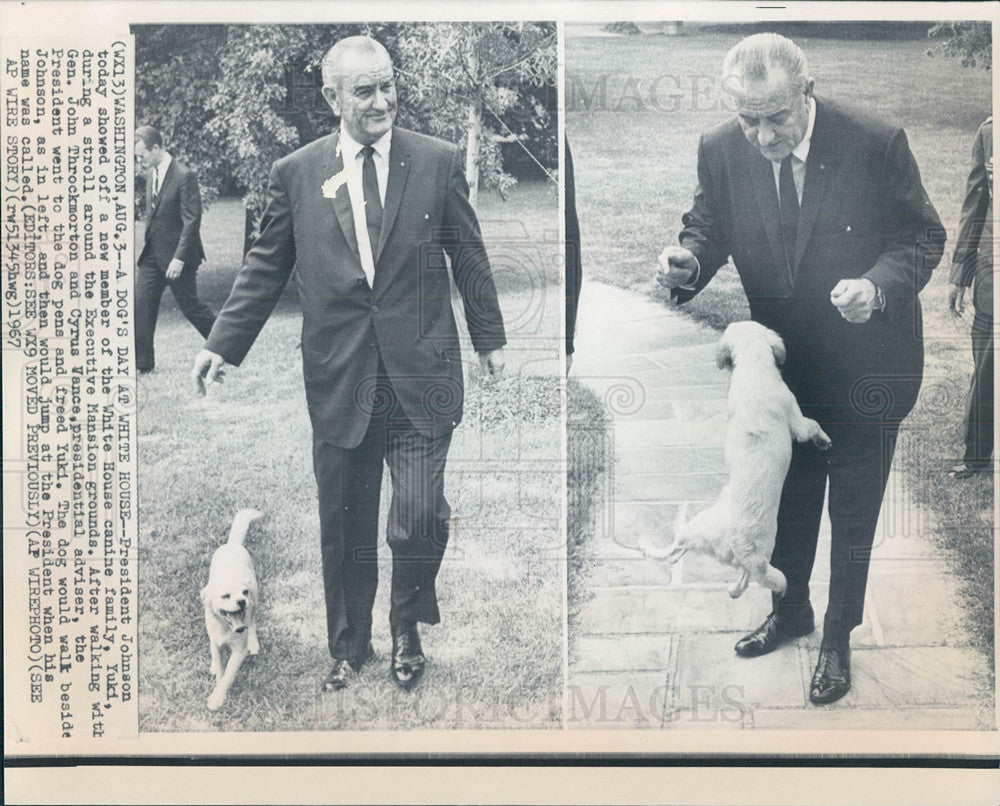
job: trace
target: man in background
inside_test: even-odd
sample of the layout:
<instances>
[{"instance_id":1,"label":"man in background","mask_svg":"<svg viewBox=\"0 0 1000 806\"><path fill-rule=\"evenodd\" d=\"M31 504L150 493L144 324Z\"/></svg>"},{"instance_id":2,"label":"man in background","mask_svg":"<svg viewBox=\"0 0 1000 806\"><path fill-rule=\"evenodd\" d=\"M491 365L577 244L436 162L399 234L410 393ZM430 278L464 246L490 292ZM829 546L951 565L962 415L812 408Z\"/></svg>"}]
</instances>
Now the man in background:
<instances>
[{"instance_id":1,"label":"man in background","mask_svg":"<svg viewBox=\"0 0 1000 806\"><path fill-rule=\"evenodd\" d=\"M193 170L172 157L164 147L160 133L152 126L141 126L136 130L135 147L137 161L146 172L146 214L144 242L137 264L135 283L135 339L137 371L142 375L151 372L155 366L154 337L160 302L164 289L169 286L181 311L203 337L207 337L215 321L214 312L198 299L196 285L197 269L205 257L200 237L201 199L197 176Z\"/></svg>"},{"instance_id":2,"label":"man in background","mask_svg":"<svg viewBox=\"0 0 1000 806\"><path fill-rule=\"evenodd\" d=\"M974 317L971 332L974 367L966 413L965 449L962 463L952 468L947 475L956 479L968 478L982 472L992 472L994 400L993 395L994 372L993 315L993 217L992 204L993 182L993 120L991 116L980 126L973 149L973 159L962 209L957 244L953 257L948 296L949 307L954 314L962 315L966 288L973 286Z\"/></svg>"}]
</instances>

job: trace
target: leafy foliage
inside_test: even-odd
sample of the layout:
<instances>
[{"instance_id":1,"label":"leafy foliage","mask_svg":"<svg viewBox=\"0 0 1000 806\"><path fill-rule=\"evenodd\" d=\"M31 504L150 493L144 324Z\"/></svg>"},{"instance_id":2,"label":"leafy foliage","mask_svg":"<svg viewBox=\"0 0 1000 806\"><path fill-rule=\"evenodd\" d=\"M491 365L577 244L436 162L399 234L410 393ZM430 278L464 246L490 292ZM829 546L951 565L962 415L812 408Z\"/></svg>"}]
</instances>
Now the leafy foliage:
<instances>
[{"instance_id":1,"label":"leafy foliage","mask_svg":"<svg viewBox=\"0 0 1000 806\"><path fill-rule=\"evenodd\" d=\"M242 194L248 211L259 212L263 207L269 169L274 160L334 129L338 121L322 99L320 63L326 51L337 39L358 34L371 35L387 47L398 69L399 124L461 144L466 144L471 108L480 109L483 136L478 139L478 173L483 185L504 192L517 180L504 167L509 160L520 173L553 169L557 163L555 70L556 64L556 26L527 23L383 23L330 25L136 25L136 120L159 128L169 150L198 170L204 196ZM504 159L505 143L518 148L517 158Z\"/></svg>"},{"instance_id":2,"label":"leafy foliage","mask_svg":"<svg viewBox=\"0 0 1000 806\"><path fill-rule=\"evenodd\" d=\"M928 36L933 39L940 39L943 43L929 51L930 56L939 52L948 57L959 57L964 67L980 66L986 69L990 69L992 62L991 24L986 21L968 21L964 22L943 22L934 24L928 31Z\"/></svg>"}]
</instances>

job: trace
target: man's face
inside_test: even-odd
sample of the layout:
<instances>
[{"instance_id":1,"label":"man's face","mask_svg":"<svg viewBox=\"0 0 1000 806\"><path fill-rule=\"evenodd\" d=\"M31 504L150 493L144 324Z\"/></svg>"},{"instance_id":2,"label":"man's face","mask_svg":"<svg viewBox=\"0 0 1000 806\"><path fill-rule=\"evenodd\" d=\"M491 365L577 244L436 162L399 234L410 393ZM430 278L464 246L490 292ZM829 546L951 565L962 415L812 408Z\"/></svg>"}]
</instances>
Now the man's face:
<instances>
[{"instance_id":1,"label":"man's face","mask_svg":"<svg viewBox=\"0 0 1000 806\"><path fill-rule=\"evenodd\" d=\"M734 85L740 89L734 93L738 121L747 140L759 149L763 156L774 161L780 161L789 155L805 136L809 120L809 101L813 88L813 80L809 79L804 90L797 88L782 70L774 69L765 81L734 81Z\"/></svg>"},{"instance_id":2,"label":"man's face","mask_svg":"<svg viewBox=\"0 0 1000 806\"><path fill-rule=\"evenodd\" d=\"M397 104L396 91L391 60L386 53L369 53L361 51L348 54L345 59L343 74L339 78L335 87L323 86L323 94L332 110L341 117L344 128L354 140L363 145L370 145L391 129L395 119Z\"/></svg>"},{"instance_id":3,"label":"man's face","mask_svg":"<svg viewBox=\"0 0 1000 806\"><path fill-rule=\"evenodd\" d=\"M137 162L142 169L149 169L158 165L162 158L163 152L161 146L155 146L150 149L147 148L144 142L141 138L136 138L135 143L135 154Z\"/></svg>"}]
</instances>

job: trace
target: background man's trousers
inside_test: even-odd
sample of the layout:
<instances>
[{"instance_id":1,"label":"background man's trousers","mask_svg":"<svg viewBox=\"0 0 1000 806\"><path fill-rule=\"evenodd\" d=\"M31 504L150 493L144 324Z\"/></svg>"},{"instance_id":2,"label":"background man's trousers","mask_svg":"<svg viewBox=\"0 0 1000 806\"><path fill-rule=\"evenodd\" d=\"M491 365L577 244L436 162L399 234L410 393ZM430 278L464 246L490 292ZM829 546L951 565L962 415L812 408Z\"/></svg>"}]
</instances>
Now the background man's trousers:
<instances>
[{"instance_id":1,"label":"background man's trousers","mask_svg":"<svg viewBox=\"0 0 1000 806\"><path fill-rule=\"evenodd\" d=\"M150 371L155 367L154 337L160 303L163 291L169 285L180 310L204 338L208 337L215 320L215 315L210 308L198 299L196 286L197 266L190 264L185 265L179 277L172 281L168 281L164 271L152 263L139 263L136 270L135 291L135 328L136 366L139 371Z\"/></svg>"},{"instance_id":2,"label":"background man's trousers","mask_svg":"<svg viewBox=\"0 0 1000 806\"><path fill-rule=\"evenodd\" d=\"M314 431L313 454L319 501L321 552L327 615L329 651L332 657L357 663L365 658L372 632L372 612L378 580L378 522L383 461L389 466L392 484L392 499L388 515L387 538L392 554L390 625L421 622L434 624L440 622L435 583L447 543L450 508L444 496L444 471L452 433L434 438L421 434L403 413L381 364L372 420L360 444L348 450L323 441Z\"/></svg>"},{"instance_id":3,"label":"background man's trousers","mask_svg":"<svg viewBox=\"0 0 1000 806\"><path fill-rule=\"evenodd\" d=\"M971 331L972 348L974 368L967 408L964 462L969 468L980 469L988 467L992 462L994 431L994 404L993 395L994 373L993 361L994 353L992 312L982 315L977 307Z\"/></svg>"}]
</instances>

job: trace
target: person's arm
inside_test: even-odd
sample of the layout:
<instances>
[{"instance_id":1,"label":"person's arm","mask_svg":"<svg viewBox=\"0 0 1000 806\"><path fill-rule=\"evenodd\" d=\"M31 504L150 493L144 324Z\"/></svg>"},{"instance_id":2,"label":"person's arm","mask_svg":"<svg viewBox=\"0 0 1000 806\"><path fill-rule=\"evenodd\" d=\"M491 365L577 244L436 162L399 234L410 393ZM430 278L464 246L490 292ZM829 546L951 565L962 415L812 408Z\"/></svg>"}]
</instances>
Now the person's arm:
<instances>
[{"instance_id":1,"label":"person's arm","mask_svg":"<svg viewBox=\"0 0 1000 806\"><path fill-rule=\"evenodd\" d=\"M884 159L883 194L884 226L889 235L886 247L871 269L862 275L880 291L887 309L910 305L913 299L927 283L943 255L946 233L937 213L922 184L916 161L909 147L905 133L898 128L889 142Z\"/></svg>"},{"instance_id":2,"label":"person's arm","mask_svg":"<svg viewBox=\"0 0 1000 806\"><path fill-rule=\"evenodd\" d=\"M727 262L730 253L722 210L722 192L716 177L712 173L707 145L703 136L699 142L697 170L698 180L692 208L682 216L683 228L679 235L680 248L689 254L678 252L676 247L671 247L671 253L660 259L661 263L669 258L669 264L684 268L689 274L688 282L675 284L672 290L672 298L681 303L688 301L706 286L721 266Z\"/></svg>"},{"instance_id":3,"label":"person's arm","mask_svg":"<svg viewBox=\"0 0 1000 806\"><path fill-rule=\"evenodd\" d=\"M572 356L575 350L574 341L582 277L581 235L576 205L575 182L573 163L568 141L565 141L565 308L566 350L567 356Z\"/></svg>"},{"instance_id":4,"label":"person's arm","mask_svg":"<svg viewBox=\"0 0 1000 806\"><path fill-rule=\"evenodd\" d=\"M200 225L202 213L200 190L196 173L190 169L181 179L179 189L179 206L182 223L182 228L173 259L184 264L197 262L198 254L198 245L200 241Z\"/></svg>"},{"instance_id":5,"label":"person's arm","mask_svg":"<svg viewBox=\"0 0 1000 806\"><path fill-rule=\"evenodd\" d=\"M295 250L290 203L279 168L276 163L270 174L267 202L260 226L260 233L246 257L227 300L219 314L204 346L197 356L191 374L199 391L204 392L203 381L218 380L226 363L238 366L245 357L284 290L295 263Z\"/></svg>"},{"instance_id":6,"label":"person's arm","mask_svg":"<svg viewBox=\"0 0 1000 806\"><path fill-rule=\"evenodd\" d=\"M441 243L449 258L452 274L463 301L466 319L473 346L485 371L495 379L501 377L503 365L502 349L506 342L505 330L489 260L483 241L477 217L469 201L469 193L460 152L456 149L453 155L449 173L447 195L442 229L450 235Z\"/></svg>"},{"instance_id":7,"label":"person's arm","mask_svg":"<svg viewBox=\"0 0 1000 806\"><path fill-rule=\"evenodd\" d=\"M959 229L956 239L956 246L952 259L950 283L968 288L973 282L981 236L990 205L990 193L986 166L984 137L989 136L987 127L981 127L973 147L972 166L966 185L966 190L961 212Z\"/></svg>"}]
</instances>

